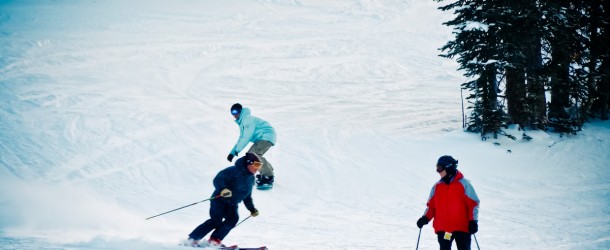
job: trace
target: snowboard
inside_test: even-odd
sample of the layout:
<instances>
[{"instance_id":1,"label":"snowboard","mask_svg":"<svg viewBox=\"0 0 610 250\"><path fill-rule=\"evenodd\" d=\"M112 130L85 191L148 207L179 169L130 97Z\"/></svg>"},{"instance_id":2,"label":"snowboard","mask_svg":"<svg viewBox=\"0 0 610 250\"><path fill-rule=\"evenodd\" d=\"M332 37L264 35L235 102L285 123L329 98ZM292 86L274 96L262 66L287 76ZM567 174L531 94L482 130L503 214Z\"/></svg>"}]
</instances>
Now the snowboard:
<instances>
[{"instance_id":1,"label":"snowboard","mask_svg":"<svg viewBox=\"0 0 610 250\"><path fill-rule=\"evenodd\" d=\"M264 184L262 185L256 185L256 188L259 190L269 190L273 188L273 184Z\"/></svg>"}]
</instances>

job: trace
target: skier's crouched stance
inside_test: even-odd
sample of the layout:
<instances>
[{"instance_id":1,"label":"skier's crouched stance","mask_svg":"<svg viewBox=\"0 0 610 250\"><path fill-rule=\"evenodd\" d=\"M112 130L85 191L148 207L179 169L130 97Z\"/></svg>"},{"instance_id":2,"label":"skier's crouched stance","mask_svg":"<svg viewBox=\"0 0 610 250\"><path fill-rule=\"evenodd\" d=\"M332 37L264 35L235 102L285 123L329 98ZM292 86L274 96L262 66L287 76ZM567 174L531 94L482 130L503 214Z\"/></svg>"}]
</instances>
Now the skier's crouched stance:
<instances>
[{"instance_id":1,"label":"skier's crouched stance","mask_svg":"<svg viewBox=\"0 0 610 250\"><path fill-rule=\"evenodd\" d=\"M195 228L189 235L189 243L192 246L200 246L200 240L206 235L213 230L208 241L209 245L220 246L221 242L236 225L239 219L238 210L238 205L242 201L253 217L258 216L258 210L255 208L251 194L255 179L254 174L261 168L262 164L258 156L252 153L247 153L245 156L237 160L234 166L229 167L219 172L213 180L215 190L212 195L212 197L220 195L221 198L211 200L210 207L210 218L200 225Z\"/></svg>"}]
</instances>

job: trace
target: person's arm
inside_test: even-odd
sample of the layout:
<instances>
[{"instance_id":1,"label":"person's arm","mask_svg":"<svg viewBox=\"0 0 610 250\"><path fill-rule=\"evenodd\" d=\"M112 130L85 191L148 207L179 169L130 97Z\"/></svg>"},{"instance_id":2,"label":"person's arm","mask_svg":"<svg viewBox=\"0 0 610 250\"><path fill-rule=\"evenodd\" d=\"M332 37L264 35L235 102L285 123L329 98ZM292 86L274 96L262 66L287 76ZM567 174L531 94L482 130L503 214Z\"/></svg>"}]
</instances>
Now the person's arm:
<instances>
[{"instance_id":1,"label":"person's arm","mask_svg":"<svg viewBox=\"0 0 610 250\"><path fill-rule=\"evenodd\" d=\"M249 211L252 212L256 211L256 208L254 207L253 200L251 194L248 194L244 200L243 199L244 204Z\"/></svg>"},{"instance_id":2,"label":"person's arm","mask_svg":"<svg viewBox=\"0 0 610 250\"><path fill-rule=\"evenodd\" d=\"M463 180L459 180L464 187L466 200L466 205L468 209L468 219L469 221L474 220L478 220L479 205L480 201L476 192L470 181L469 181L465 179L461 179Z\"/></svg>"},{"instance_id":3,"label":"person's arm","mask_svg":"<svg viewBox=\"0 0 610 250\"><path fill-rule=\"evenodd\" d=\"M434 185L430 193L427 203L427 207L424 213L421 218L419 218L416 224L420 229L425 225L429 223L429 221L433 219L436 211L436 207L435 198L434 193L435 195L435 189L436 185Z\"/></svg>"},{"instance_id":4,"label":"person's arm","mask_svg":"<svg viewBox=\"0 0 610 250\"><path fill-rule=\"evenodd\" d=\"M435 191L436 185L434 185L431 190L427 203L427 208L424 213L424 216L426 216L429 222L431 220L435 217L436 209L436 204Z\"/></svg>"},{"instance_id":5,"label":"person's arm","mask_svg":"<svg viewBox=\"0 0 610 250\"><path fill-rule=\"evenodd\" d=\"M228 168L219 172L213 180L213 184L216 190L221 190L227 188L228 188L229 181L228 179L229 175L226 173L230 171L229 170Z\"/></svg>"},{"instance_id":6,"label":"person's arm","mask_svg":"<svg viewBox=\"0 0 610 250\"><path fill-rule=\"evenodd\" d=\"M233 148L231 152L231 154L237 155L240 152L247 146L254 133L256 127L254 123L253 124L252 119L247 119L243 121L242 120L242 125L240 125L240 136L237 142Z\"/></svg>"}]
</instances>

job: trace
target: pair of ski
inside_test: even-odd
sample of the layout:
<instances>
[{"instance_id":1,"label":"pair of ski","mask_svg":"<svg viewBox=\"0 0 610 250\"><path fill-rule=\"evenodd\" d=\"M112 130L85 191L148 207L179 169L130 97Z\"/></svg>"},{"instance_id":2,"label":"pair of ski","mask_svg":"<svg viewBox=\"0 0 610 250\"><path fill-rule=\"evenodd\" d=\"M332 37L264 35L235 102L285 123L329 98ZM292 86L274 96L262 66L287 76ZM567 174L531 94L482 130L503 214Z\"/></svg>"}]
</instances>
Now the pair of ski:
<instances>
[{"instance_id":1,"label":"pair of ski","mask_svg":"<svg viewBox=\"0 0 610 250\"><path fill-rule=\"evenodd\" d=\"M260 247L250 248L245 248L239 247L235 245L236 246L229 246L218 248L221 250L268 250L268 248L264 246Z\"/></svg>"},{"instance_id":2,"label":"pair of ski","mask_svg":"<svg viewBox=\"0 0 610 250\"><path fill-rule=\"evenodd\" d=\"M199 248L205 248L219 250L267 250L269 249L265 246L257 247L240 247L236 245L230 246L214 246L203 244L205 245L200 245L194 246L192 247ZM182 245L185 246L187 245Z\"/></svg>"}]
</instances>

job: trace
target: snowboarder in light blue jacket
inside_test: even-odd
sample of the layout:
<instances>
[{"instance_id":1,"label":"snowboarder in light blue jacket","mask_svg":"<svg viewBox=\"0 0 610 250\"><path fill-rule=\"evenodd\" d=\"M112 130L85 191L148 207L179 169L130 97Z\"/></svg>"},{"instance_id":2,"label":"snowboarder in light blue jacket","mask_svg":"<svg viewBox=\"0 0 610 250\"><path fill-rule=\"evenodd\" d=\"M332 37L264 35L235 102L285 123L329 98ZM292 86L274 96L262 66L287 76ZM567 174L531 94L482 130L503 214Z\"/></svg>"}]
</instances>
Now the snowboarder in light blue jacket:
<instances>
[{"instance_id":1,"label":"snowboarder in light blue jacket","mask_svg":"<svg viewBox=\"0 0 610 250\"><path fill-rule=\"evenodd\" d=\"M257 179L256 183L260 186L265 185L272 185L274 180L274 173L272 165L263 155L276 143L276 134L274 128L266 121L252 115L250 109L243 107L238 103L234 103L231 108L231 113L239 127L240 131L240 136L237 142L229 154L227 158L229 162L251 142L254 143L247 152L257 154L260 158L263 164L263 166L260 171L260 175L257 175Z\"/></svg>"}]
</instances>

